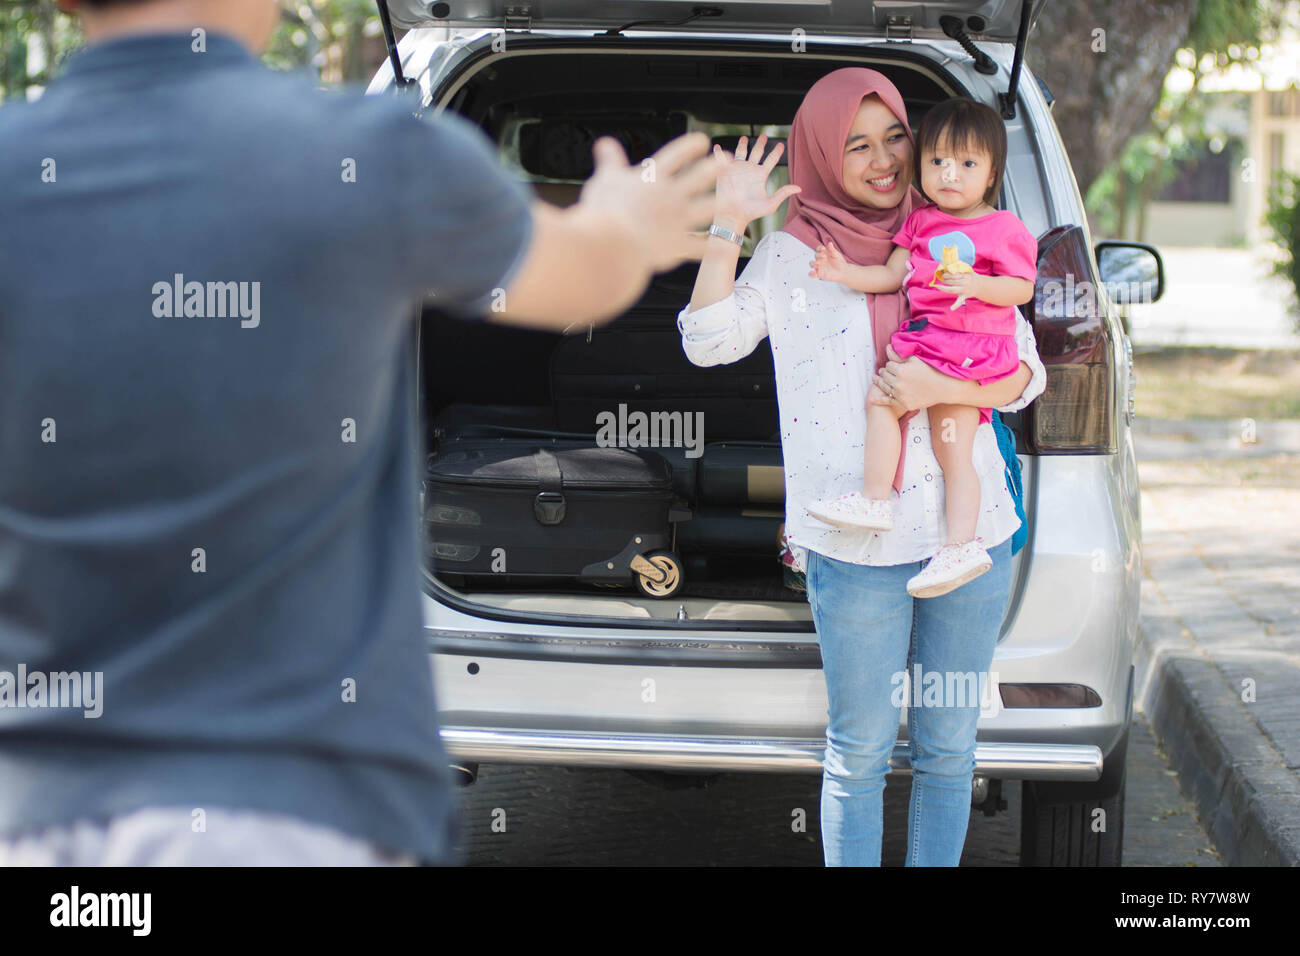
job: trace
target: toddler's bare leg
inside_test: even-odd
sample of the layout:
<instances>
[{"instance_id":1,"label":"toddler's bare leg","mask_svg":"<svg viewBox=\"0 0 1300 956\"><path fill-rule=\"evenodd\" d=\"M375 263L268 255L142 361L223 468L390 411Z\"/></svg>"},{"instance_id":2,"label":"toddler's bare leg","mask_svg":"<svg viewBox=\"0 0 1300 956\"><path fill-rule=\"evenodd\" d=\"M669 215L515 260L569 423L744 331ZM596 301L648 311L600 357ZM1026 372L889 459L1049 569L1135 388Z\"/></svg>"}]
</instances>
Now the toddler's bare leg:
<instances>
[{"instance_id":1,"label":"toddler's bare leg","mask_svg":"<svg viewBox=\"0 0 1300 956\"><path fill-rule=\"evenodd\" d=\"M886 397L874 383L868 393L866 434L864 444L864 495L869 498L886 499L890 497L894 475L897 469L901 446L900 429L897 421L906 411L893 404L874 404L870 399Z\"/></svg>"},{"instance_id":2,"label":"toddler's bare leg","mask_svg":"<svg viewBox=\"0 0 1300 956\"><path fill-rule=\"evenodd\" d=\"M972 459L973 440L979 421L979 410L973 406L938 404L929 407L932 446L937 459L944 473L947 544L961 544L974 537L980 505L980 487Z\"/></svg>"}]
</instances>

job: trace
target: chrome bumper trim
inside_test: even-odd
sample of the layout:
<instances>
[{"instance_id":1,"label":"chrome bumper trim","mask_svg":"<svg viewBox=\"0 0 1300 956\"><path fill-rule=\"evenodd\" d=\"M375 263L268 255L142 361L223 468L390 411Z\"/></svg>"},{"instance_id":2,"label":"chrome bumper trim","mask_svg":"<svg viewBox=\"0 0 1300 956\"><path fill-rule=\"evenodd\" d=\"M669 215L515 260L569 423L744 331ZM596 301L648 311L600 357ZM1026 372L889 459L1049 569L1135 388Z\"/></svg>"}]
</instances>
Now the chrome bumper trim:
<instances>
[{"instance_id":1,"label":"chrome bumper trim","mask_svg":"<svg viewBox=\"0 0 1300 956\"><path fill-rule=\"evenodd\" d=\"M439 731L445 749L451 758L487 763L517 763L711 772L724 771L821 772L824 743L795 738L707 736L663 736L624 734L598 734L450 727ZM1103 760L1100 747L1080 744L978 743L975 773L995 778L1090 782L1100 778ZM898 742L891 758L891 771L911 772L908 743Z\"/></svg>"}]
</instances>

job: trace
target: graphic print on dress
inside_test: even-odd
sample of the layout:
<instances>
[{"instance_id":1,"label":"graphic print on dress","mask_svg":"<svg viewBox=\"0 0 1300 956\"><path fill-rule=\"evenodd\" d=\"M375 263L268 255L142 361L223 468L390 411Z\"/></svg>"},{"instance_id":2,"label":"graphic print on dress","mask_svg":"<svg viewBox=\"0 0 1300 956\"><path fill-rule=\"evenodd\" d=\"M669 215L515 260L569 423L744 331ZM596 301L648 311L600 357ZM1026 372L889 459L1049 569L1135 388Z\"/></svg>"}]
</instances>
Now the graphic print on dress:
<instances>
[{"instance_id":1,"label":"graphic print on dress","mask_svg":"<svg viewBox=\"0 0 1300 956\"><path fill-rule=\"evenodd\" d=\"M954 230L930 238L927 244L930 258L937 262L943 262L945 258L944 253L945 247L951 247L955 249L955 258L969 266L973 267L976 253L974 242L967 234L959 230Z\"/></svg>"},{"instance_id":2,"label":"graphic print on dress","mask_svg":"<svg viewBox=\"0 0 1300 956\"><path fill-rule=\"evenodd\" d=\"M967 234L957 229L931 238L928 242L928 248L932 258L939 262L928 285L935 286L943 285L952 276L963 273L974 274L975 249L974 244ZM961 293L950 308L955 309L963 305L968 297Z\"/></svg>"}]
</instances>

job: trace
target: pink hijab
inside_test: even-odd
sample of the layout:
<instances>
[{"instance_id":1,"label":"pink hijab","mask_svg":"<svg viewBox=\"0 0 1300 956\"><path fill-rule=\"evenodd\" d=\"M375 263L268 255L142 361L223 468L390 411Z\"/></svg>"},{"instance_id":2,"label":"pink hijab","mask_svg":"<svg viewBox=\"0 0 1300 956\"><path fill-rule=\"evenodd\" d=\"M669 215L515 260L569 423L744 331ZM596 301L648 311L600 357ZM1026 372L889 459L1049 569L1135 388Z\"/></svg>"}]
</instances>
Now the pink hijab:
<instances>
[{"instance_id":1,"label":"pink hijab","mask_svg":"<svg viewBox=\"0 0 1300 956\"><path fill-rule=\"evenodd\" d=\"M801 187L801 192L789 198L784 230L813 249L831 239L849 262L861 265L883 265L894 248L892 240L912 211L925 204L925 198L911 185L898 205L890 210L863 205L845 193L842 184L843 157L849 129L864 97L874 92L901 122L910 141L915 142L900 93L882 73L866 68L842 68L825 75L808 90L794 117L787 145L790 182ZM888 358L884 347L910 313L905 291L866 295L872 326L877 371ZM893 484L895 491L901 490L904 454L900 456ZM907 421L917 412L909 412L900 418L905 454Z\"/></svg>"}]
</instances>

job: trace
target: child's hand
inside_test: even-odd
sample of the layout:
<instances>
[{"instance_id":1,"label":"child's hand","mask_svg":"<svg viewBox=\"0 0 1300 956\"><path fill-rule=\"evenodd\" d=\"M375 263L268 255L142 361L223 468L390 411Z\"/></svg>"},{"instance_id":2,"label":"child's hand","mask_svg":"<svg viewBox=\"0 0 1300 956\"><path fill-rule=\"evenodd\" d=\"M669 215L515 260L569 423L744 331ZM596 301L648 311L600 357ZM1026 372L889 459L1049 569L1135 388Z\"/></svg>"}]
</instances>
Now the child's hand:
<instances>
[{"instance_id":1,"label":"child's hand","mask_svg":"<svg viewBox=\"0 0 1300 956\"><path fill-rule=\"evenodd\" d=\"M983 286L981 279L985 278L977 273L962 273L945 275L943 283L934 286L937 290L957 296L956 300L949 309L954 310L958 308L969 298L980 299L979 292Z\"/></svg>"},{"instance_id":2,"label":"child's hand","mask_svg":"<svg viewBox=\"0 0 1300 956\"><path fill-rule=\"evenodd\" d=\"M811 264L810 276L833 282L846 282L849 265L832 241L828 246L818 245L816 249L816 257Z\"/></svg>"}]
</instances>

